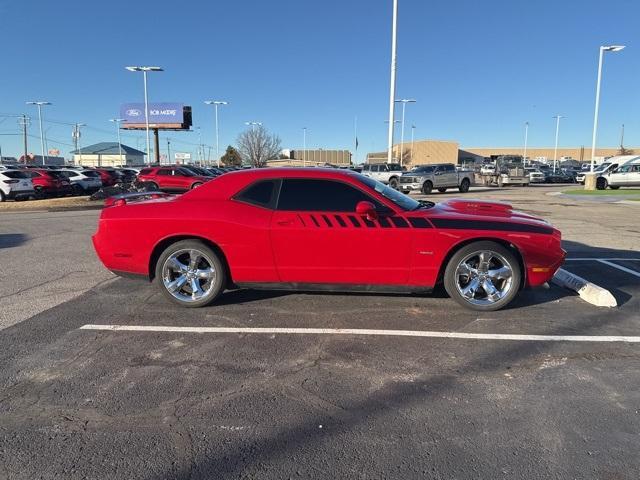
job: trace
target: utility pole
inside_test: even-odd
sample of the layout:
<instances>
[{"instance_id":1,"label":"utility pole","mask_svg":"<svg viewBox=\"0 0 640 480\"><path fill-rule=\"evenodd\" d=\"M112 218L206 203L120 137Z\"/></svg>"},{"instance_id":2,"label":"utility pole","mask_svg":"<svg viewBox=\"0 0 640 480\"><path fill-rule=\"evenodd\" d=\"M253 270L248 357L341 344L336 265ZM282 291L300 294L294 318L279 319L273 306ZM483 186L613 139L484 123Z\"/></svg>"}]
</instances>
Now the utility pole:
<instances>
[{"instance_id":1,"label":"utility pole","mask_svg":"<svg viewBox=\"0 0 640 480\"><path fill-rule=\"evenodd\" d=\"M28 117L24 114L22 114L22 116L20 120L19 119L19 123L22 128L23 135L24 155L24 160L25 164L27 163L28 147L28 134L27 129L29 121L29 117Z\"/></svg>"},{"instance_id":2,"label":"utility pole","mask_svg":"<svg viewBox=\"0 0 640 480\"><path fill-rule=\"evenodd\" d=\"M622 124L621 129L620 148L622 154L624 151L624 124Z\"/></svg>"},{"instance_id":3,"label":"utility pole","mask_svg":"<svg viewBox=\"0 0 640 480\"><path fill-rule=\"evenodd\" d=\"M388 140L387 163L393 163L393 145L395 121L395 105L396 83L397 48L397 26L398 0L393 0L392 27L391 61L390 72L389 114Z\"/></svg>"},{"instance_id":4,"label":"utility pole","mask_svg":"<svg viewBox=\"0 0 640 480\"><path fill-rule=\"evenodd\" d=\"M170 140L167 136L167 159L169 163L169 164L173 163L171 160L171 153L170 144Z\"/></svg>"}]
</instances>

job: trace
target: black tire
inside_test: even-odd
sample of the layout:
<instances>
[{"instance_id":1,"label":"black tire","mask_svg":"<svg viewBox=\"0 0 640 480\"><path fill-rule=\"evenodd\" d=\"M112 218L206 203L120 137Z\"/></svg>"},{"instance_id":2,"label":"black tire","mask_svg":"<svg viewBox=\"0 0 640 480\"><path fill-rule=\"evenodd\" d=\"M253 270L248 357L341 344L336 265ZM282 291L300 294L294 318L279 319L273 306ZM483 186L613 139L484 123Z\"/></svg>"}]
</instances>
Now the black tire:
<instances>
[{"instance_id":1,"label":"black tire","mask_svg":"<svg viewBox=\"0 0 640 480\"><path fill-rule=\"evenodd\" d=\"M604 190L606 189L608 185L608 181L604 178L601 177L596 180L596 189L600 190Z\"/></svg>"},{"instance_id":2,"label":"black tire","mask_svg":"<svg viewBox=\"0 0 640 480\"><path fill-rule=\"evenodd\" d=\"M85 192L83 188L78 184L74 184L72 187L73 194L77 196L83 195Z\"/></svg>"},{"instance_id":3,"label":"black tire","mask_svg":"<svg viewBox=\"0 0 640 480\"><path fill-rule=\"evenodd\" d=\"M4 202L5 200L5 195L2 191L1 189L0 192L0 202Z\"/></svg>"},{"instance_id":4,"label":"black tire","mask_svg":"<svg viewBox=\"0 0 640 480\"><path fill-rule=\"evenodd\" d=\"M469 190L470 186L470 182L466 177L465 180L464 178L459 186L459 192L462 193L467 193Z\"/></svg>"},{"instance_id":5,"label":"black tire","mask_svg":"<svg viewBox=\"0 0 640 480\"><path fill-rule=\"evenodd\" d=\"M514 253L498 243L490 241L480 241L469 244L463 247L454 254L449 261L446 267L444 275L444 286L449 296L459 304L466 308L477 311L494 311L503 308L511 302L519 292L522 276L520 264ZM491 303L485 304L471 303L477 299L469 300L460 293L457 283L456 272L461 261L477 252L489 252L501 257L508 265L512 273L511 278L511 283L503 286L506 289L502 298Z\"/></svg>"},{"instance_id":6,"label":"black tire","mask_svg":"<svg viewBox=\"0 0 640 480\"><path fill-rule=\"evenodd\" d=\"M155 266L155 280L162 293L172 302L184 307L193 308L203 307L209 305L215 301L223 291L227 282L226 268L218 256L213 250L200 240L183 240L172 244L165 249L159 257ZM183 301L172 294L165 285L165 278L163 274L165 263L171 256L182 251L196 251L200 253L205 261L214 269L215 275L211 288L202 298L195 300Z\"/></svg>"},{"instance_id":7,"label":"black tire","mask_svg":"<svg viewBox=\"0 0 640 480\"><path fill-rule=\"evenodd\" d=\"M192 190L202 185L202 182L195 182L191 185L190 189L191 188Z\"/></svg>"},{"instance_id":8,"label":"black tire","mask_svg":"<svg viewBox=\"0 0 640 480\"><path fill-rule=\"evenodd\" d=\"M431 181L428 180L423 184L422 189L422 193L426 195L430 194L431 193L433 189L433 185Z\"/></svg>"},{"instance_id":9,"label":"black tire","mask_svg":"<svg viewBox=\"0 0 640 480\"><path fill-rule=\"evenodd\" d=\"M396 177L392 177L389 181L389 186L394 189L397 190L398 190L399 184L398 178Z\"/></svg>"},{"instance_id":10,"label":"black tire","mask_svg":"<svg viewBox=\"0 0 640 480\"><path fill-rule=\"evenodd\" d=\"M145 191L158 191L160 190L158 184L157 184L154 182L144 182L142 185Z\"/></svg>"},{"instance_id":11,"label":"black tire","mask_svg":"<svg viewBox=\"0 0 640 480\"><path fill-rule=\"evenodd\" d=\"M444 193L447 191L447 188L445 188L442 187L437 189L439 191L437 192Z\"/></svg>"},{"instance_id":12,"label":"black tire","mask_svg":"<svg viewBox=\"0 0 640 480\"><path fill-rule=\"evenodd\" d=\"M615 190L619 189L621 187L619 186L609 185L609 188Z\"/></svg>"},{"instance_id":13,"label":"black tire","mask_svg":"<svg viewBox=\"0 0 640 480\"><path fill-rule=\"evenodd\" d=\"M39 186L35 186L37 187L34 187L34 193L35 199L41 199L45 198L45 194L43 188Z\"/></svg>"}]
</instances>

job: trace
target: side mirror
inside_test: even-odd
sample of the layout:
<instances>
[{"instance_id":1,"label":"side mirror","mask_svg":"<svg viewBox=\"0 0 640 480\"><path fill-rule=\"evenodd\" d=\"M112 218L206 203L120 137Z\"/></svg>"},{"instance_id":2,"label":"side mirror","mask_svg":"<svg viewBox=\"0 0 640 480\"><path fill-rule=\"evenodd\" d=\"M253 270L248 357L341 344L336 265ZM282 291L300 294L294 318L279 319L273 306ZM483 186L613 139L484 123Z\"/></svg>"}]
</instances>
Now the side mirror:
<instances>
[{"instance_id":1,"label":"side mirror","mask_svg":"<svg viewBox=\"0 0 640 480\"><path fill-rule=\"evenodd\" d=\"M374 204L370 202L366 201L359 201L356 206L356 213L360 215L366 216L367 219L371 221L376 220L378 217Z\"/></svg>"}]
</instances>

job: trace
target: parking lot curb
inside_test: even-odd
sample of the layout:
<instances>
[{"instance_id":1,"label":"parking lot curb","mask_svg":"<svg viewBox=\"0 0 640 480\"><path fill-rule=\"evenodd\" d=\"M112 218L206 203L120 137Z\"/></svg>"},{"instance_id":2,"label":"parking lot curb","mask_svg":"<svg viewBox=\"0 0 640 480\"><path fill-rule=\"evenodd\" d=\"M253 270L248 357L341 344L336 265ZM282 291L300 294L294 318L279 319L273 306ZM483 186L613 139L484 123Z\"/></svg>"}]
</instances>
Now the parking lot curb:
<instances>
[{"instance_id":1,"label":"parking lot curb","mask_svg":"<svg viewBox=\"0 0 640 480\"><path fill-rule=\"evenodd\" d=\"M601 307L617 307L617 302L614 296L607 290L585 279L563 269L558 269L552 280L556 285L576 291L583 300L593 305Z\"/></svg>"}]
</instances>

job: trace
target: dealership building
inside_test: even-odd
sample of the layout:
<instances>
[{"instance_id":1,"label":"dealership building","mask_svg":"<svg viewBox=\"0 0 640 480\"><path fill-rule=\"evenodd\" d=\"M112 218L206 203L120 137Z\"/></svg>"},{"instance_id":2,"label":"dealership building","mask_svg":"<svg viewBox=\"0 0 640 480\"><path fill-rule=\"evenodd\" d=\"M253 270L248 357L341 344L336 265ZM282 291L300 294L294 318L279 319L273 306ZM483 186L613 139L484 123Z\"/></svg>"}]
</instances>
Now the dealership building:
<instances>
[{"instance_id":1,"label":"dealership building","mask_svg":"<svg viewBox=\"0 0 640 480\"><path fill-rule=\"evenodd\" d=\"M408 167L416 165L435 163L481 163L487 158L503 155L523 155L525 147L466 147L460 148L458 142L452 141L428 140L422 140L403 144L402 164ZM557 149L557 159L572 159L587 162L591 160L591 148L583 147L562 147ZM554 147L528 147L527 152L528 160L550 161L554 160ZM596 148L596 159L600 160L619 154L619 148ZM368 153L367 158L367 163L383 163L387 161L387 152ZM393 162L400 163L400 145L396 144L393 148ZM640 147L629 147L630 152L640 152Z\"/></svg>"},{"instance_id":2,"label":"dealership building","mask_svg":"<svg viewBox=\"0 0 640 480\"><path fill-rule=\"evenodd\" d=\"M283 158L270 160L267 162L268 166L323 166L327 165L342 166L349 166L351 161L351 152L348 150L327 150L323 149L309 150L299 150L283 150Z\"/></svg>"},{"instance_id":3,"label":"dealership building","mask_svg":"<svg viewBox=\"0 0 640 480\"><path fill-rule=\"evenodd\" d=\"M127 165L139 165L144 163L144 152L138 150L124 144L119 145L117 142L104 142L92 145L70 152L73 154L73 161L76 165L80 165L88 167L113 167Z\"/></svg>"}]
</instances>

